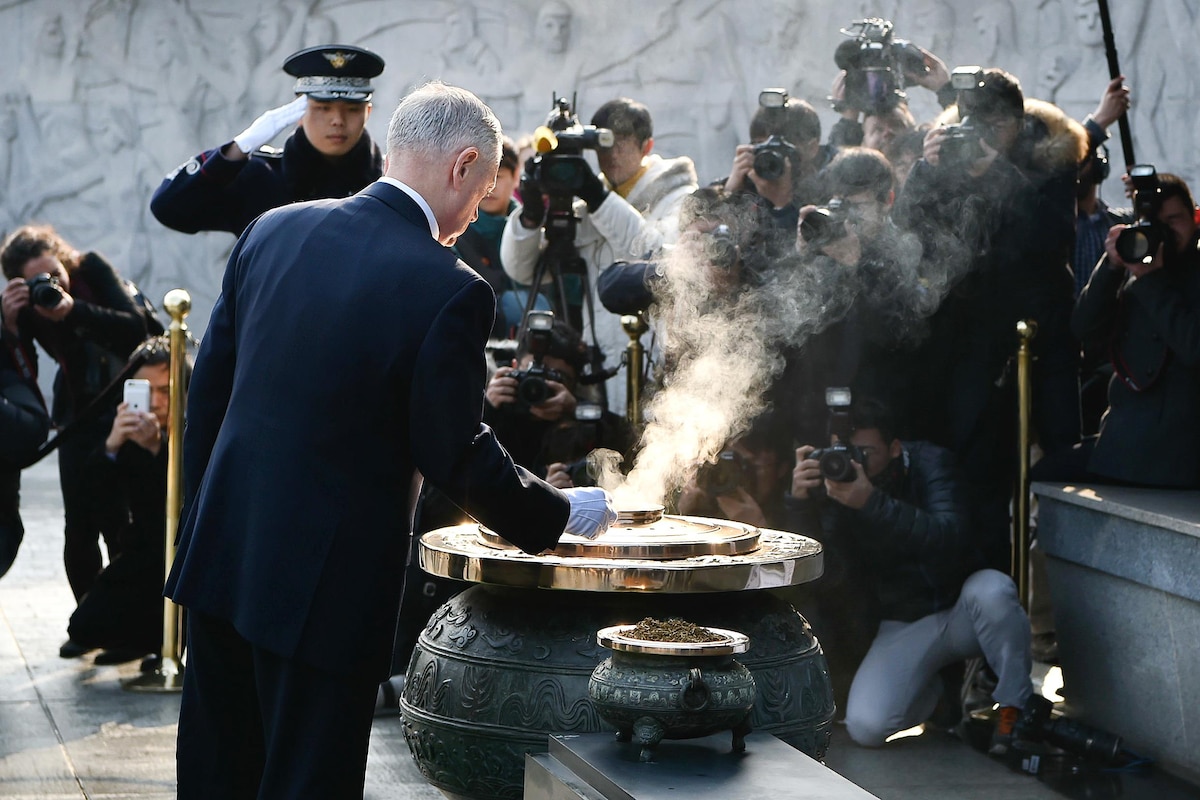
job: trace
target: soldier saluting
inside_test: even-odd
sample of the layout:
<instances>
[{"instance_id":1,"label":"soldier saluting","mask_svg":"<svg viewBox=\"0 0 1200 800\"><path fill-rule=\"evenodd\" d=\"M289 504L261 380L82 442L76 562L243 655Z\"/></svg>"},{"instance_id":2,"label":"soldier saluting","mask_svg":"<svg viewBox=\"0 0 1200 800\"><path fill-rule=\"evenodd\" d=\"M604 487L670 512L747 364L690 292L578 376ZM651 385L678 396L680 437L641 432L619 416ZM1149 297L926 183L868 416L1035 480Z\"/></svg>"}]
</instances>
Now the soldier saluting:
<instances>
[{"instance_id":1,"label":"soldier saluting","mask_svg":"<svg viewBox=\"0 0 1200 800\"><path fill-rule=\"evenodd\" d=\"M379 178L382 172L382 153L364 128L371 111L372 79L382 73L385 61L374 52L348 45L324 45L300 50L285 59L283 70L296 78L294 101L264 113L228 143L197 155L166 176L153 195L150 206L155 217L167 227L186 233L220 229L238 235L264 211L295 202L352 195ZM278 134L299 123L280 149L267 146Z\"/></svg>"}]
</instances>

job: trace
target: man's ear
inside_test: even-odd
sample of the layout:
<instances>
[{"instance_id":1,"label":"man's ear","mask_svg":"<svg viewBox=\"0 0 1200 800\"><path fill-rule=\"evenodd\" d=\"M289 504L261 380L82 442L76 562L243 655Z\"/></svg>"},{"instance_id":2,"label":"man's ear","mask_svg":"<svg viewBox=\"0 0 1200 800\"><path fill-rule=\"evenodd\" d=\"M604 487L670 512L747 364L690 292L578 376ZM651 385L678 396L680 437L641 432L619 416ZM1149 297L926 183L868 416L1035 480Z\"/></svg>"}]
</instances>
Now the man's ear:
<instances>
[{"instance_id":1,"label":"man's ear","mask_svg":"<svg viewBox=\"0 0 1200 800\"><path fill-rule=\"evenodd\" d=\"M480 152L476 147L472 146L466 148L460 152L453 166L452 181L456 188L462 185L473 168L477 168L480 161Z\"/></svg>"},{"instance_id":2,"label":"man's ear","mask_svg":"<svg viewBox=\"0 0 1200 800\"><path fill-rule=\"evenodd\" d=\"M889 445L889 458L894 459L900 457L903 451L903 447L900 438L894 438Z\"/></svg>"},{"instance_id":3,"label":"man's ear","mask_svg":"<svg viewBox=\"0 0 1200 800\"><path fill-rule=\"evenodd\" d=\"M643 158L649 156L653 148L654 142L653 136L644 141L642 146L642 150L641 154Z\"/></svg>"}]
</instances>

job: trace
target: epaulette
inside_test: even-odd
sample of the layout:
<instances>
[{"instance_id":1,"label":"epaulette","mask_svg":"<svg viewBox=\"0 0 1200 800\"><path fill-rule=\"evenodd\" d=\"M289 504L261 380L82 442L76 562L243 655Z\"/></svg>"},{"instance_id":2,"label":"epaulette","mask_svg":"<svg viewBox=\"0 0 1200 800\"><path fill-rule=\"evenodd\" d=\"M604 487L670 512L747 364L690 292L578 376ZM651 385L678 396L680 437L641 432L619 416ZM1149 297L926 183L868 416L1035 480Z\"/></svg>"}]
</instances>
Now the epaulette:
<instances>
[{"instance_id":1,"label":"epaulette","mask_svg":"<svg viewBox=\"0 0 1200 800\"><path fill-rule=\"evenodd\" d=\"M284 149L273 147L269 145L264 145L255 151L253 155L264 158L271 159L281 159L284 154Z\"/></svg>"}]
</instances>

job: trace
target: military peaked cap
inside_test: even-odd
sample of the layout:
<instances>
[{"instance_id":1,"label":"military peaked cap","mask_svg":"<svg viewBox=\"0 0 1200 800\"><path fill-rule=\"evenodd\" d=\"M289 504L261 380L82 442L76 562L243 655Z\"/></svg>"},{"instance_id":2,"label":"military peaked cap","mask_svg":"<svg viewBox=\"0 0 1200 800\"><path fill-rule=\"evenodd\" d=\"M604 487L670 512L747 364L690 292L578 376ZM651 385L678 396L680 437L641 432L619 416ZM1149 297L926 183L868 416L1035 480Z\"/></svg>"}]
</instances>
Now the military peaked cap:
<instances>
[{"instance_id":1,"label":"military peaked cap","mask_svg":"<svg viewBox=\"0 0 1200 800\"><path fill-rule=\"evenodd\" d=\"M283 67L285 72L297 78L294 90L296 94L308 94L313 100L322 101L341 100L355 102L368 102L371 98L373 90L370 80L383 72L384 62L380 56L363 48L347 45L321 45L300 50L286 58Z\"/></svg>"}]
</instances>

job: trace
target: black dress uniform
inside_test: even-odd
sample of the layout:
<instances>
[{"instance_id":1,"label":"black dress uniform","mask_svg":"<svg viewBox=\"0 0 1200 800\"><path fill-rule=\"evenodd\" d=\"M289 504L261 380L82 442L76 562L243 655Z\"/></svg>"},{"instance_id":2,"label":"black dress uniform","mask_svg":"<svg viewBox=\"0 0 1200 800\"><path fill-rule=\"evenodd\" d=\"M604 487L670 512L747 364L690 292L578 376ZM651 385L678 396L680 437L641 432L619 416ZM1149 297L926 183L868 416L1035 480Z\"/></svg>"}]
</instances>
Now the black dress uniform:
<instances>
[{"instance_id":1,"label":"black dress uniform","mask_svg":"<svg viewBox=\"0 0 1200 800\"><path fill-rule=\"evenodd\" d=\"M154 193L150 206L155 217L166 226L185 233L220 229L239 236L256 217L268 210L294 202L351 196L382 175L382 153L365 130L352 150L334 164L322 156L307 139L302 127L297 127L282 149L264 146L239 161L221 155L230 142L196 155L167 175ZM345 45L311 47L293 54L284 63L284 71L298 78L293 91L317 101L369 102L373 89L369 80L379 75L385 66L381 57L364 49Z\"/></svg>"}]
</instances>

